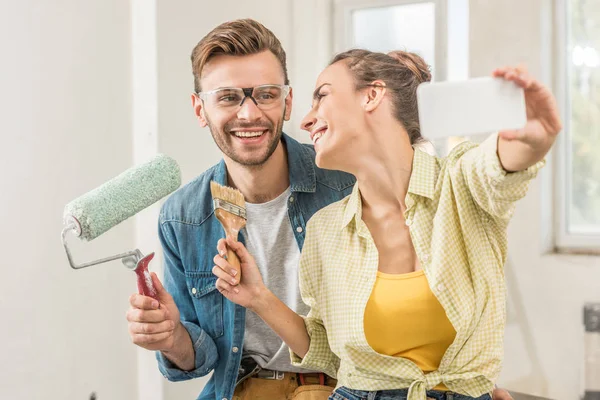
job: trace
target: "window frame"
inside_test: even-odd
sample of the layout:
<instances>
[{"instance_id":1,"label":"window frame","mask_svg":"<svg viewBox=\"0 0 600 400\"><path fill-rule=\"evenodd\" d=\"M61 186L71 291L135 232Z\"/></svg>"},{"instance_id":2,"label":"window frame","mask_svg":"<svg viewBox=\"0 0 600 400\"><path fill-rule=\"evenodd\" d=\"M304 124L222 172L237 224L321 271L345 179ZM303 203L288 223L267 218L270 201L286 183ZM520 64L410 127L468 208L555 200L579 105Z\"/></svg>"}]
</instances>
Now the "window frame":
<instances>
[{"instance_id":1,"label":"window frame","mask_svg":"<svg viewBox=\"0 0 600 400\"><path fill-rule=\"evenodd\" d=\"M571 137L570 133L571 125L571 104L570 81L572 66L572 44L570 39L571 27L571 17L570 0L556 0L554 10L555 41L554 58L556 69L554 73L555 92L563 124L563 131L559 134L555 147L553 175L554 179L553 197L554 201L554 251L560 253L566 253L600 255L600 234L585 234L569 232L568 217L571 193L569 180L571 168Z\"/></svg>"}]
</instances>

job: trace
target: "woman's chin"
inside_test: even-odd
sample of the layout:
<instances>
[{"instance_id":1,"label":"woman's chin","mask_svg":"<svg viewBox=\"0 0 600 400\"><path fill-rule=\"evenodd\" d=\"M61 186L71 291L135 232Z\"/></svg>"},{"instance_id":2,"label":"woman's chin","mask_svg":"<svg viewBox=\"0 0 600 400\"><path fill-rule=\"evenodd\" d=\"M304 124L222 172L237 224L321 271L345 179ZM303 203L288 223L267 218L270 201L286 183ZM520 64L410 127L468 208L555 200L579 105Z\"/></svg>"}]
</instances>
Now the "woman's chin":
<instances>
[{"instance_id":1,"label":"woman's chin","mask_svg":"<svg viewBox=\"0 0 600 400\"><path fill-rule=\"evenodd\" d=\"M317 166L318 167L322 169L334 169L329 165L332 164L330 159L327 155L327 152L325 152L318 150L316 154L315 162Z\"/></svg>"},{"instance_id":2,"label":"woman's chin","mask_svg":"<svg viewBox=\"0 0 600 400\"><path fill-rule=\"evenodd\" d=\"M317 152L315 162L317 166L322 169L342 171L345 171L344 165L343 165L337 160L329 155L328 152Z\"/></svg>"}]
</instances>

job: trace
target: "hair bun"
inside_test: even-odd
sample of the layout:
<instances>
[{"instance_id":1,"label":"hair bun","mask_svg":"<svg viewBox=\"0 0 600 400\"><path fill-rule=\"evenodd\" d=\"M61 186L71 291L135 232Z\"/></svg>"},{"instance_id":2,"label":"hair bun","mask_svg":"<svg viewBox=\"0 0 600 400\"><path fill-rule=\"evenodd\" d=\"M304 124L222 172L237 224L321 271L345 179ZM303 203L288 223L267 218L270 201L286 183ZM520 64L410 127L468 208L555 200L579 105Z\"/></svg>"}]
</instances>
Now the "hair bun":
<instances>
[{"instance_id":1,"label":"hair bun","mask_svg":"<svg viewBox=\"0 0 600 400\"><path fill-rule=\"evenodd\" d=\"M431 81L432 77L430 67L424 60L423 58L418 55L414 53L398 50L387 53L387 55L397 60L400 64L405 66L413 72L413 73L420 82L427 82Z\"/></svg>"}]
</instances>

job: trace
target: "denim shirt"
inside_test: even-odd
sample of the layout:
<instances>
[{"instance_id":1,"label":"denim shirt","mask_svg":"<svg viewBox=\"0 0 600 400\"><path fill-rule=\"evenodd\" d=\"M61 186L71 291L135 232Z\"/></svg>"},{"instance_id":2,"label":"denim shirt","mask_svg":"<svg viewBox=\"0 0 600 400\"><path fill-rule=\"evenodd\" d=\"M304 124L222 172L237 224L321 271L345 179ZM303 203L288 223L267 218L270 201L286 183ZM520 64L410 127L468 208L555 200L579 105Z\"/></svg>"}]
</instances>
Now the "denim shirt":
<instances>
[{"instance_id":1,"label":"denim shirt","mask_svg":"<svg viewBox=\"0 0 600 400\"><path fill-rule=\"evenodd\" d=\"M159 237L164 251L164 286L173 297L179 309L182 323L189 333L195 352L195 368L190 371L180 370L160 353L156 353L160 371L169 381L182 381L204 376L215 371L197 399L232 399L241 360L245 326L245 308L230 302L215 289L216 277L211 273L218 240L224 236L224 231L214 214L210 189L211 179L223 185L227 185L227 173L225 163L221 161L170 196L163 206L159 218ZM315 151L311 145L302 144L284 134L282 140L287 153L291 194L287 202L289 219L300 251L304 243L306 224L313 214L320 209L349 195L355 181L353 176L342 172L319 169L315 164ZM239 240L245 242L243 233Z\"/></svg>"}]
</instances>

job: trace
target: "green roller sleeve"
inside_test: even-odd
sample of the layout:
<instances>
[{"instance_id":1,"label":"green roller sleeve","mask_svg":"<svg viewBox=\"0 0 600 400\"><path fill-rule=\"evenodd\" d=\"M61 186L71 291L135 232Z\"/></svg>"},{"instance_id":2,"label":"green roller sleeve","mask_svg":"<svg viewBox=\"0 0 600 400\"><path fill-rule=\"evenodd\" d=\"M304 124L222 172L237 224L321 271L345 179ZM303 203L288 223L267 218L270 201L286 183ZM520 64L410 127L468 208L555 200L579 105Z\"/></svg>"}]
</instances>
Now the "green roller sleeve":
<instances>
[{"instance_id":1,"label":"green roller sleeve","mask_svg":"<svg viewBox=\"0 0 600 400\"><path fill-rule=\"evenodd\" d=\"M80 238L86 241L90 241L137 213L153 204L177 189L181 183L181 174L178 164L171 158L163 154L159 154L149 161L129 169L111 180L67 204L64 211L65 221L74 216L81 228Z\"/></svg>"}]
</instances>

